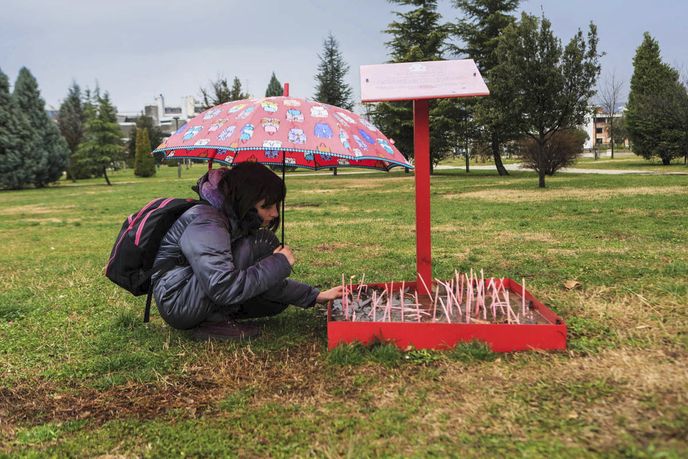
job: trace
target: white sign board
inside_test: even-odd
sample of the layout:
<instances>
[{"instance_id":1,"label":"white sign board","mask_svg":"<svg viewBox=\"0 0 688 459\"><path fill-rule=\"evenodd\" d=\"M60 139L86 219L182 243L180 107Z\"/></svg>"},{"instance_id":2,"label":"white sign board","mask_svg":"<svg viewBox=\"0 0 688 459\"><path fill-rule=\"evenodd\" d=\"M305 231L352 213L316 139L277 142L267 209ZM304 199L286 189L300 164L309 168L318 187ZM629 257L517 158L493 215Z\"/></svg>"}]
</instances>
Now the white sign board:
<instances>
[{"instance_id":1,"label":"white sign board","mask_svg":"<svg viewBox=\"0 0 688 459\"><path fill-rule=\"evenodd\" d=\"M464 60L436 61L373 65L362 65L360 68L361 98L363 102L397 101L405 100L485 96L489 95L489 91L475 63L471 58Z\"/></svg>"}]
</instances>

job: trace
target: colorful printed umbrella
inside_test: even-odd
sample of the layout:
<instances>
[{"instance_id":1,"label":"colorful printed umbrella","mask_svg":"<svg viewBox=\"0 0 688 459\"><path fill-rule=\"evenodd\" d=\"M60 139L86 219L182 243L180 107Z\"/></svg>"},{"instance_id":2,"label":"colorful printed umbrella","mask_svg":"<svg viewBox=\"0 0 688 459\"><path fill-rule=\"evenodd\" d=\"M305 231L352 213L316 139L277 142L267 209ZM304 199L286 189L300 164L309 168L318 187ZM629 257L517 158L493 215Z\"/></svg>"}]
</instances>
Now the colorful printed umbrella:
<instances>
[{"instance_id":1,"label":"colorful printed umbrella","mask_svg":"<svg viewBox=\"0 0 688 459\"><path fill-rule=\"evenodd\" d=\"M388 170L396 166L414 168L396 148L391 141L366 119L350 111L330 105L286 96L250 99L228 102L209 109L192 119L161 144L153 153L169 159L185 158L202 159L227 165L247 161L256 161L264 164L317 169L339 167L357 167Z\"/></svg>"}]
</instances>

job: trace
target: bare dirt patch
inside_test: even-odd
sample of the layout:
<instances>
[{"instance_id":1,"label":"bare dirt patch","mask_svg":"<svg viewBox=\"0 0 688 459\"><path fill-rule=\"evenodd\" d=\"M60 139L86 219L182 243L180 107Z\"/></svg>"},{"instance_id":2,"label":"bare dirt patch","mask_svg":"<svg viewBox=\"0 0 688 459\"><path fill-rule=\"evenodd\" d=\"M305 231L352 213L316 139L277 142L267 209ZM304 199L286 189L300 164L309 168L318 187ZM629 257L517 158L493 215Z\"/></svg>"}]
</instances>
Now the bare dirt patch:
<instances>
[{"instance_id":1,"label":"bare dirt patch","mask_svg":"<svg viewBox=\"0 0 688 459\"><path fill-rule=\"evenodd\" d=\"M255 403L259 404L278 399L282 402L327 399L332 383L332 377L322 370L323 363L320 346L316 343L282 351L254 353L249 345L231 352L214 351L214 343L207 343L207 352L185 370L186 376L174 377L161 377L159 381L146 383L132 382L102 390L87 386L86 383L62 386L42 380L29 380L9 388L0 388L0 431L11 434L17 427L70 420L88 419L90 424L97 425L117 418L150 419L161 417L172 411L184 413L189 417L195 417L211 410L223 399L239 390L250 389ZM345 380L349 377L341 374L334 379Z\"/></svg>"},{"instance_id":2,"label":"bare dirt patch","mask_svg":"<svg viewBox=\"0 0 688 459\"><path fill-rule=\"evenodd\" d=\"M326 252L324 253L329 253L334 252L340 250L351 249L357 246L353 243L345 242L333 242L331 243L325 243L319 244L315 246L315 250L321 253Z\"/></svg>"},{"instance_id":3,"label":"bare dirt patch","mask_svg":"<svg viewBox=\"0 0 688 459\"><path fill-rule=\"evenodd\" d=\"M150 419L161 415L172 409L179 408L190 410L194 413L203 411L211 404L216 384L212 381L198 376L172 382L167 380L164 384L149 383L145 384L132 382L106 390L100 390L84 387L59 388L52 384L44 381L32 381L10 388L0 388L0 418L1 430L10 431L13 426L86 419L96 424L101 424L109 420L119 418L129 418Z\"/></svg>"}]
</instances>

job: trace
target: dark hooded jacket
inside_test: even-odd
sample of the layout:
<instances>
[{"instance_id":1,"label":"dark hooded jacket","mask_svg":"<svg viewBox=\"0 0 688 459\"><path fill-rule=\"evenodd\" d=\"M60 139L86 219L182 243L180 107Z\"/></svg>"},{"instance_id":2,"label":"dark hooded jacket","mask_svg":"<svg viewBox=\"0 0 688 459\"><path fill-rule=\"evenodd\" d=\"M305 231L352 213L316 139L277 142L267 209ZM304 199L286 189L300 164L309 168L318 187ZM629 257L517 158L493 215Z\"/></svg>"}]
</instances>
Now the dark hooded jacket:
<instances>
[{"instance_id":1,"label":"dark hooded jacket","mask_svg":"<svg viewBox=\"0 0 688 459\"><path fill-rule=\"evenodd\" d=\"M266 233L276 241L274 234L268 231L243 228L235 216L226 216L224 212L209 205L201 204L188 209L174 224L163 239L155 262L155 266L167 266L174 260L174 268L153 275L153 292L160 314L167 323L178 329L190 329L220 312L229 316L240 309L243 303L263 297L267 300L304 307L313 306L320 291L308 285L288 279L292 267L283 254L273 254L271 250L256 254L256 237Z\"/></svg>"}]
</instances>

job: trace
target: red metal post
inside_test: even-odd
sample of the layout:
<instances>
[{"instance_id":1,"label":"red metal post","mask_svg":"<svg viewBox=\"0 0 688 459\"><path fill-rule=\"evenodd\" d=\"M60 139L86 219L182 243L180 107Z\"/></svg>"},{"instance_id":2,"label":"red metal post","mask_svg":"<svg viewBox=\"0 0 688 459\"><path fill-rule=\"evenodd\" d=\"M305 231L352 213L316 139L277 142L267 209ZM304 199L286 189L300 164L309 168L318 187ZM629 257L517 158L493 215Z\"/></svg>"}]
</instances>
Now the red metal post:
<instances>
[{"instance_id":1,"label":"red metal post","mask_svg":"<svg viewBox=\"0 0 688 459\"><path fill-rule=\"evenodd\" d=\"M284 85L283 96L288 97L289 95L289 83L284 83Z\"/></svg>"},{"instance_id":2,"label":"red metal post","mask_svg":"<svg viewBox=\"0 0 688 459\"><path fill-rule=\"evenodd\" d=\"M418 275L417 284L419 294L431 294L424 289L421 277L430 289L432 281L431 245L430 220L431 215L430 198L430 148L429 125L429 105L428 100L413 100L414 134L415 177L416 197L416 234L417 242L417 271Z\"/></svg>"}]
</instances>

